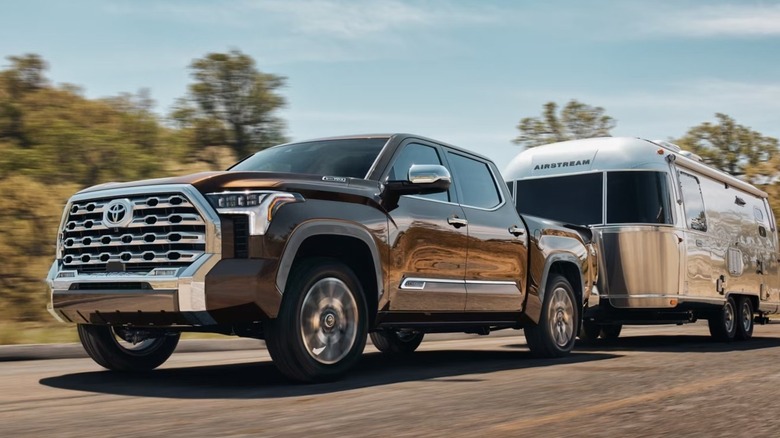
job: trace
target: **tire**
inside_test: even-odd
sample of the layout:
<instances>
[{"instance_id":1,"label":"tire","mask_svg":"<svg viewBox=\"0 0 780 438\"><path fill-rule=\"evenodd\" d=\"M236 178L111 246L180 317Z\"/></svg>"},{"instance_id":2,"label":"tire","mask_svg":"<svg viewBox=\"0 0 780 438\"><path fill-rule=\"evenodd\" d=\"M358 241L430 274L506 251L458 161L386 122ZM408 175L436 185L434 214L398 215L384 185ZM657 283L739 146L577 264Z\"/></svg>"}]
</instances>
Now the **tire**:
<instances>
[{"instance_id":1,"label":"tire","mask_svg":"<svg viewBox=\"0 0 780 438\"><path fill-rule=\"evenodd\" d=\"M370 333L370 337L373 344L379 351L389 354L409 354L415 351L421 343L424 337L424 332L405 330L383 330Z\"/></svg>"},{"instance_id":2,"label":"tire","mask_svg":"<svg viewBox=\"0 0 780 438\"><path fill-rule=\"evenodd\" d=\"M296 264L290 277L277 318L268 321L266 339L268 350L277 368L287 377L298 382L316 382L336 380L347 372L361 356L366 343L368 322L365 300L360 282L349 267L332 259L320 258L310 258Z\"/></svg>"},{"instance_id":3,"label":"tire","mask_svg":"<svg viewBox=\"0 0 780 438\"><path fill-rule=\"evenodd\" d=\"M579 337L581 341L587 344L591 344L596 342L601 334L601 326L592 321L583 321L582 326L580 330Z\"/></svg>"},{"instance_id":4,"label":"tire","mask_svg":"<svg viewBox=\"0 0 780 438\"><path fill-rule=\"evenodd\" d=\"M608 340L615 340L619 337L622 330L622 324L611 324L607 325L603 325L601 328L601 335L603 339Z\"/></svg>"},{"instance_id":5,"label":"tire","mask_svg":"<svg viewBox=\"0 0 780 438\"><path fill-rule=\"evenodd\" d=\"M730 342L735 338L738 324L736 314L736 305L733 297L729 296L720 311L710 317L708 321L710 333L713 338L722 342Z\"/></svg>"},{"instance_id":6,"label":"tire","mask_svg":"<svg viewBox=\"0 0 780 438\"><path fill-rule=\"evenodd\" d=\"M537 325L529 325L524 328L525 337L531 351L535 356L548 358L557 357L562 357L570 353L576 341L577 328L579 327L579 306L577 306L572 287L568 280L560 274L555 274L549 279L545 293L540 320Z\"/></svg>"},{"instance_id":7,"label":"tire","mask_svg":"<svg viewBox=\"0 0 780 438\"><path fill-rule=\"evenodd\" d=\"M754 326L754 308L750 297L745 296L741 296L737 301L736 323L737 329L735 336L736 340L748 340L752 337Z\"/></svg>"},{"instance_id":8,"label":"tire","mask_svg":"<svg viewBox=\"0 0 780 438\"><path fill-rule=\"evenodd\" d=\"M177 345L180 337L180 333L165 333L158 336L142 338L133 343L123 338L130 339L133 333L130 329L118 328L106 325L100 325L78 324L78 333L81 343L87 353L95 362L103 367L113 371L136 372L151 370L161 365L171 356ZM137 333L143 333L142 329Z\"/></svg>"}]
</instances>

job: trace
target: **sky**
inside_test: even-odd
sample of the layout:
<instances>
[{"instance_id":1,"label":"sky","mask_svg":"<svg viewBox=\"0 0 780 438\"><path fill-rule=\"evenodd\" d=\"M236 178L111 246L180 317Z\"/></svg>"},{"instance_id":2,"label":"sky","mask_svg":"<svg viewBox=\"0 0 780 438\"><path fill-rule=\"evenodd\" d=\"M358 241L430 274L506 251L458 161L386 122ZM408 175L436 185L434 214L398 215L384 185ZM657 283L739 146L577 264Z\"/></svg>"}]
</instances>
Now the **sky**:
<instances>
[{"instance_id":1,"label":"sky","mask_svg":"<svg viewBox=\"0 0 780 438\"><path fill-rule=\"evenodd\" d=\"M0 3L0 65L8 67L7 56L37 53L49 63L48 77L55 83L78 84L90 99L148 88L161 116L168 113L175 99L184 96L191 81L187 65L208 53L238 49L254 58L259 70L288 78L282 91L288 103L279 115L287 121L287 135L294 140L349 134L403 132L424 135L488 155L502 169L522 148L512 143L520 118L540 115L543 103L554 100L561 106L572 99L603 108L618 122L612 135L662 139L679 138L691 127L706 121L714 122L718 111L763 134L780 138L780 1L598 1L319 0L153 1L113 0L7 0Z\"/></svg>"}]
</instances>

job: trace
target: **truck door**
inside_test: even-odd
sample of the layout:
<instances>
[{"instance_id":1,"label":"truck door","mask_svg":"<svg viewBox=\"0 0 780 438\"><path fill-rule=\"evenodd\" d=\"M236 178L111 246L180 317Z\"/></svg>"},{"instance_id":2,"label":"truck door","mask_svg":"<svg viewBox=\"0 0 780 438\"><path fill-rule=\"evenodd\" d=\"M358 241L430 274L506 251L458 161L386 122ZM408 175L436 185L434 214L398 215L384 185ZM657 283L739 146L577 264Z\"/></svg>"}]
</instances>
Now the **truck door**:
<instances>
[{"instance_id":1,"label":"truck door","mask_svg":"<svg viewBox=\"0 0 780 438\"><path fill-rule=\"evenodd\" d=\"M455 191L453 186L449 192L418 196L401 196L397 208L391 211L389 269L389 303L391 311L463 311L466 303L465 272L466 268L467 224L464 212L457 202ZM386 177L390 180L405 180L411 164L444 164L441 148L434 144L416 140L402 146Z\"/></svg>"},{"instance_id":2,"label":"truck door","mask_svg":"<svg viewBox=\"0 0 780 438\"><path fill-rule=\"evenodd\" d=\"M514 207L511 197L502 186L496 169L491 163L458 151L447 150L447 159L453 174L453 181L468 223L468 247L465 278L467 293L466 311L518 311L522 309L523 296L521 291L525 290L525 273L527 264L527 232Z\"/></svg>"},{"instance_id":3,"label":"truck door","mask_svg":"<svg viewBox=\"0 0 780 438\"><path fill-rule=\"evenodd\" d=\"M703 198L699 178L691 174L679 171L678 176L684 207L686 227L684 233L686 256L686 276L683 289L683 295L698 296L712 295L715 289L715 285L712 278L712 264L707 231L708 227Z\"/></svg>"}]
</instances>

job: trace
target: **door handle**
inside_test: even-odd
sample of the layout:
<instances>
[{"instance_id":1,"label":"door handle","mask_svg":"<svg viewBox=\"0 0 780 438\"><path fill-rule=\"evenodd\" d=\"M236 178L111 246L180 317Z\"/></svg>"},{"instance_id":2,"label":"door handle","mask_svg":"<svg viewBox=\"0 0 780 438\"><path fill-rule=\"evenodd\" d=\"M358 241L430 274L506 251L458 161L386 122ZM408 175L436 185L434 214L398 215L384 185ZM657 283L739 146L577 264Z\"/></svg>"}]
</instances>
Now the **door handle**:
<instances>
[{"instance_id":1,"label":"door handle","mask_svg":"<svg viewBox=\"0 0 780 438\"><path fill-rule=\"evenodd\" d=\"M521 235L525 234L525 230L515 225L512 226L508 228L509 233L517 237L521 236Z\"/></svg>"},{"instance_id":2,"label":"door handle","mask_svg":"<svg viewBox=\"0 0 780 438\"><path fill-rule=\"evenodd\" d=\"M454 216L450 216L447 220L448 223L457 229L467 225L468 223L467 219L460 218L456 215L452 215Z\"/></svg>"}]
</instances>

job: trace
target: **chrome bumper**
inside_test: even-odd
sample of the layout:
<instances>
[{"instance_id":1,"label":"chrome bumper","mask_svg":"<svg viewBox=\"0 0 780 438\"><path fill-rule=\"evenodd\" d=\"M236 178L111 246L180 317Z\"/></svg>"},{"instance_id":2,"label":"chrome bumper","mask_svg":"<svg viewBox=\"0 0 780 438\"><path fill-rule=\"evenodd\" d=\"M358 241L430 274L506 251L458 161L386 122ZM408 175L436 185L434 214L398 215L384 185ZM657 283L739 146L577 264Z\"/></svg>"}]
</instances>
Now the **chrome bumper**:
<instances>
[{"instance_id":1,"label":"chrome bumper","mask_svg":"<svg viewBox=\"0 0 780 438\"><path fill-rule=\"evenodd\" d=\"M191 325L209 325L217 323L206 311L205 276L221 258L216 254L204 254L188 267L180 268L156 268L147 274L125 273L108 273L80 274L75 271L63 270L59 262L55 261L51 267L47 277L51 295L48 310L58 321L77 323L93 322L89 315L110 314L119 312L132 313L180 313ZM127 288L127 285L142 286Z\"/></svg>"}]
</instances>

